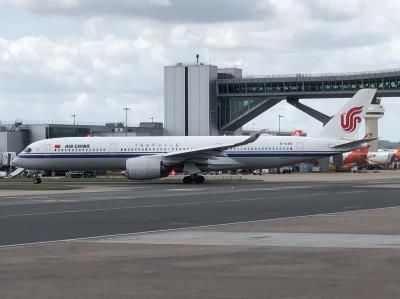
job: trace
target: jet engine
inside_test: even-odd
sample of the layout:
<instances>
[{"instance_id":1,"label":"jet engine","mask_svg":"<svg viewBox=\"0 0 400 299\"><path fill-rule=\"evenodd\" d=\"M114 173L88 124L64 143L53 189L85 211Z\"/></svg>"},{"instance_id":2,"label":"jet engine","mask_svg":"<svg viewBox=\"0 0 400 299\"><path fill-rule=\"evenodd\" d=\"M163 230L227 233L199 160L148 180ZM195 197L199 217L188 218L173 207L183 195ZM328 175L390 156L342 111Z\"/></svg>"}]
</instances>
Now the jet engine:
<instances>
[{"instance_id":1,"label":"jet engine","mask_svg":"<svg viewBox=\"0 0 400 299\"><path fill-rule=\"evenodd\" d=\"M127 176L129 179L136 180L153 179L168 176L168 172L160 158L161 157L153 157L151 156L143 157L144 156L136 158L131 158L126 161Z\"/></svg>"}]
</instances>

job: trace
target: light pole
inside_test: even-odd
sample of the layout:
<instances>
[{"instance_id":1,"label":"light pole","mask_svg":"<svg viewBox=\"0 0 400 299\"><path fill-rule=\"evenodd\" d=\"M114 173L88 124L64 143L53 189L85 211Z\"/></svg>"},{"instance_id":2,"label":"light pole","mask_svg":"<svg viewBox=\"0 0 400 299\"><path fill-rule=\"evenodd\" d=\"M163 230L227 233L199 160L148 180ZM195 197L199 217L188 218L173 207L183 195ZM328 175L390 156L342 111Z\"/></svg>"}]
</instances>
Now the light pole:
<instances>
[{"instance_id":1,"label":"light pole","mask_svg":"<svg viewBox=\"0 0 400 299\"><path fill-rule=\"evenodd\" d=\"M128 125L127 121L128 115L128 111L132 109L128 107L124 107L123 109L125 112L125 118L126 132L125 132L127 137L128 134Z\"/></svg>"},{"instance_id":2,"label":"light pole","mask_svg":"<svg viewBox=\"0 0 400 299\"><path fill-rule=\"evenodd\" d=\"M75 127L76 121L76 114L74 114L70 116L73 117L73 124Z\"/></svg>"},{"instance_id":3,"label":"light pole","mask_svg":"<svg viewBox=\"0 0 400 299\"><path fill-rule=\"evenodd\" d=\"M278 135L280 135L281 131L281 118L285 117L282 115L278 115L279 123Z\"/></svg>"},{"instance_id":4,"label":"light pole","mask_svg":"<svg viewBox=\"0 0 400 299\"><path fill-rule=\"evenodd\" d=\"M151 119L152 124L154 121L154 117L150 117L149 119Z\"/></svg>"}]
</instances>

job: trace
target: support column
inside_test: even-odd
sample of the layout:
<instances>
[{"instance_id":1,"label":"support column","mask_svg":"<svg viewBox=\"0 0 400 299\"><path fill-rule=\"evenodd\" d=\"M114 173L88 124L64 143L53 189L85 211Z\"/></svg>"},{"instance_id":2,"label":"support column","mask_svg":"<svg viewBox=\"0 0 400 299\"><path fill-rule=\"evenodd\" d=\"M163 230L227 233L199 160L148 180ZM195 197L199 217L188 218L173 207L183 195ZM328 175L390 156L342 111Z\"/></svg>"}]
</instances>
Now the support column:
<instances>
[{"instance_id":1,"label":"support column","mask_svg":"<svg viewBox=\"0 0 400 299\"><path fill-rule=\"evenodd\" d=\"M333 163L336 169L337 170L338 170L342 167L343 163L343 154L337 154L332 157L333 159Z\"/></svg>"},{"instance_id":2,"label":"support column","mask_svg":"<svg viewBox=\"0 0 400 299\"><path fill-rule=\"evenodd\" d=\"M325 158L323 158L318 160L318 164L320 168L320 172L322 173L326 173L329 172L329 157Z\"/></svg>"},{"instance_id":3,"label":"support column","mask_svg":"<svg viewBox=\"0 0 400 299\"><path fill-rule=\"evenodd\" d=\"M371 105L370 106L367 111L365 118L365 133L368 134L368 133L372 134L372 137L379 137L378 122L378 120L384 116L384 108L380 103L381 99L379 98L374 98ZM370 151L375 153L378 149L378 140L376 140L369 143L371 144Z\"/></svg>"},{"instance_id":4,"label":"support column","mask_svg":"<svg viewBox=\"0 0 400 299\"><path fill-rule=\"evenodd\" d=\"M299 99L291 99L286 102L293 106L307 114L312 117L323 123L323 125L326 125L329 121L331 118L331 117L310 107L299 102Z\"/></svg>"}]
</instances>

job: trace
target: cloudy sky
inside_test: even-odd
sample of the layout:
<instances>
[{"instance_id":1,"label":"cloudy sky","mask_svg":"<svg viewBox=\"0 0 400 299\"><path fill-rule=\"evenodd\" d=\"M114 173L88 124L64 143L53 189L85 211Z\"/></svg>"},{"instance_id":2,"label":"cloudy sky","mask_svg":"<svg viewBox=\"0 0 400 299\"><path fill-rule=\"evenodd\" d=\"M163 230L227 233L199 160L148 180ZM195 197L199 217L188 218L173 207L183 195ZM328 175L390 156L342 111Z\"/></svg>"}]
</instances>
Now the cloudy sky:
<instances>
[{"instance_id":1,"label":"cloudy sky","mask_svg":"<svg viewBox=\"0 0 400 299\"><path fill-rule=\"evenodd\" d=\"M201 60L206 63L212 62L221 67L234 66L242 67L245 75L341 72L376 70L400 67L400 1L394 0L314 0L136 0L0 0L0 121L13 121L17 119L71 121L70 114L77 114L78 120L95 122L124 121L123 106L131 106L130 118L132 125L153 117L158 121L163 121L163 66L180 62L194 62L196 53L200 54ZM277 129L278 113L285 116L282 122L283 129L302 128L312 135L317 133L321 125L283 101L247 125L249 127ZM400 98L389 98L382 101L387 113L380 123L381 138L396 141L400 140L397 123L400 107ZM308 104L332 115L344 101L307 100Z\"/></svg>"}]
</instances>

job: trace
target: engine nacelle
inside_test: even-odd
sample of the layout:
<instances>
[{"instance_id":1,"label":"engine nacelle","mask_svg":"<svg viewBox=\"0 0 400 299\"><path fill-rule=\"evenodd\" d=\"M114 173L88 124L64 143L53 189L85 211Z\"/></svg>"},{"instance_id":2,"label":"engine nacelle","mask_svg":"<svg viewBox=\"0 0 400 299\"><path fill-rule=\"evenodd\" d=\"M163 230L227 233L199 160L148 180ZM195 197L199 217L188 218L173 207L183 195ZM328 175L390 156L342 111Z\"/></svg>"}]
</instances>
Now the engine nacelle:
<instances>
[{"instance_id":1,"label":"engine nacelle","mask_svg":"<svg viewBox=\"0 0 400 299\"><path fill-rule=\"evenodd\" d=\"M126 161L127 178L134 180L153 179L168 176L168 172L165 168L160 158L161 157L156 157L149 156L145 157L131 158Z\"/></svg>"}]
</instances>

